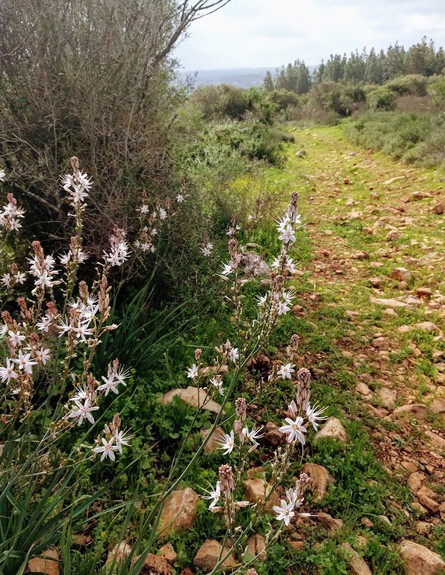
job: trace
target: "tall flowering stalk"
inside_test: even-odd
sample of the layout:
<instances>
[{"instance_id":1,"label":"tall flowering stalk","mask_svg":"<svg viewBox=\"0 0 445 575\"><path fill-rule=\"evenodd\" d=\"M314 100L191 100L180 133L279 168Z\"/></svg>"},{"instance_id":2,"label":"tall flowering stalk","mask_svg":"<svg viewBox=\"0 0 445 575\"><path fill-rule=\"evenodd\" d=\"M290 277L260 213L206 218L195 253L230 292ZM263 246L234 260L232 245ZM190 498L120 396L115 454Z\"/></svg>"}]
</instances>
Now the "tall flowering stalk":
<instances>
[{"instance_id":1,"label":"tall flowering stalk","mask_svg":"<svg viewBox=\"0 0 445 575\"><path fill-rule=\"evenodd\" d=\"M121 266L129 253L122 230L117 231L111 239L111 247L97 267L97 277L90 288L85 281L78 281L79 266L88 258L82 244L83 216L92 183L86 174L80 171L78 159L74 156L71 160L72 173L65 176L62 181L71 209L69 214L74 223L68 250L57 257L46 253L38 240L32 242L33 255L28 260L28 272L19 272L16 263L11 268L11 274L1 281L11 289L15 283L32 282L31 297L18 299L18 315L8 311L2 313L3 324L0 329L3 345L2 364L0 368L2 411L0 418L0 434L7 439L8 428L13 431L19 422L28 421L28 426L34 426L33 413L48 405L52 397L59 395L58 406L52 413L50 426L41 432L41 441L52 440L72 427L95 423L101 397L118 392L129 375L119 367L117 360L109 367L108 374L99 381L91 371L94 355L103 335L117 327L109 322L110 310L109 287L107 275L112 265ZM120 418L116 418L95 442L88 455L100 453L98 446L104 439L111 448L103 453L113 460L116 452L122 452L122 445L128 444L120 429ZM8 195L9 207L3 217L4 228L10 231L17 228L17 224L11 225L10 220L25 215L14 198ZM107 430L113 429L111 435Z\"/></svg>"}]
</instances>

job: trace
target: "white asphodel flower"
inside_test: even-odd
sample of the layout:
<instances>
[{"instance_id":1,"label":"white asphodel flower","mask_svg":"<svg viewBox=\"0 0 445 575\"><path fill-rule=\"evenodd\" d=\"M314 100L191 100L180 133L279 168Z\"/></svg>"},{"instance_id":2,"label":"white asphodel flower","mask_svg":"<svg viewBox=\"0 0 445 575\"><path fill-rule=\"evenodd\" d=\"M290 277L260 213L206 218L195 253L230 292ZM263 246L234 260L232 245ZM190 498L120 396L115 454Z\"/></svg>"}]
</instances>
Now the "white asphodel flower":
<instances>
[{"instance_id":1,"label":"white asphodel flower","mask_svg":"<svg viewBox=\"0 0 445 575\"><path fill-rule=\"evenodd\" d=\"M315 431L318 431L319 422L325 421L326 417L322 415L326 409L326 407L320 408L316 403L312 408L309 403L306 409L306 414L309 421L312 425Z\"/></svg>"},{"instance_id":2,"label":"white asphodel flower","mask_svg":"<svg viewBox=\"0 0 445 575\"><path fill-rule=\"evenodd\" d=\"M290 443L297 440L303 445L305 444L305 434L307 431L303 424L303 417L297 416L295 420L290 418L286 418L285 420L287 424L279 428L279 431L287 436L287 442Z\"/></svg>"},{"instance_id":3,"label":"white asphodel flower","mask_svg":"<svg viewBox=\"0 0 445 575\"><path fill-rule=\"evenodd\" d=\"M85 418L92 424L96 423L91 412L99 409L98 406L91 405L91 399L92 398L88 397L83 404L78 400L75 400L74 402L77 409L74 408L68 415L68 418L78 418L78 426L80 426Z\"/></svg>"},{"instance_id":4,"label":"white asphodel flower","mask_svg":"<svg viewBox=\"0 0 445 575\"><path fill-rule=\"evenodd\" d=\"M220 444L220 448L224 450L224 454L226 455L232 452L235 446L234 436L234 432L235 431L231 430L230 434L224 434L222 440L218 442Z\"/></svg>"},{"instance_id":5,"label":"white asphodel flower","mask_svg":"<svg viewBox=\"0 0 445 575\"><path fill-rule=\"evenodd\" d=\"M205 499L211 500L210 504L208 508L210 510L212 510L216 505L221 496L221 490L220 481L218 481L214 490L205 490L208 495L203 496L204 500Z\"/></svg>"},{"instance_id":6,"label":"white asphodel flower","mask_svg":"<svg viewBox=\"0 0 445 575\"><path fill-rule=\"evenodd\" d=\"M273 506L273 511L277 514L276 519L280 521L283 521L286 526L288 526L291 520L295 515L293 502L286 502L285 500L281 500L281 506Z\"/></svg>"},{"instance_id":7,"label":"white asphodel flower","mask_svg":"<svg viewBox=\"0 0 445 575\"><path fill-rule=\"evenodd\" d=\"M107 457L114 462L115 458L115 453L113 453L119 449L114 444L114 438L112 437L108 442L105 438L101 438L102 444L92 449L93 453L102 453L100 460L101 462Z\"/></svg>"},{"instance_id":8,"label":"white asphodel flower","mask_svg":"<svg viewBox=\"0 0 445 575\"><path fill-rule=\"evenodd\" d=\"M0 182L4 182L5 181L6 173L2 168L0 171Z\"/></svg>"},{"instance_id":9,"label":"white asphodel flower","mask_svg":"<svg viewBox=\"0 0 445 575\"><path fill-rule=\"evenodd\" d=\"M195 363L189 368L187 370L187 378L193 379L197 378L199 374L198 369L198 368Z\"/></svg>"},{"instance_id":10,"label":"white asphodel flower","mask_svg":"<svg viewBox=\"0 0 445 575\"><path fill-rule=\"evenodd\" d=\"M292 374L295 370L294 371L295 366L293 364L289 363L284 365L278 370L277 375L280 375L283 380L288 379L292 379Z\"/></svg>"}]
</instances>

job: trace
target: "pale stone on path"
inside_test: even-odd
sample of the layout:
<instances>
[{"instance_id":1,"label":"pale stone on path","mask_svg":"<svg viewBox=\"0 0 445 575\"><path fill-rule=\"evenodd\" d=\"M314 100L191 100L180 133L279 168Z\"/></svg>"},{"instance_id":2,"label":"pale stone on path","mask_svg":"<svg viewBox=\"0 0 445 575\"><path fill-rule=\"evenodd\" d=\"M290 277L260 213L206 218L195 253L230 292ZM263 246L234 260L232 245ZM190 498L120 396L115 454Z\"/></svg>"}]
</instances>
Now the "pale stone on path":
<instances>
[{"instance_id":1,"label":"pale stone on path","mask_svg":"<svg viewBox=\"0 0 445 575\"><path fill-rule=\"evenodd\" d=\"M426 321L422 321L424 322L419 322L414 325L415 330L416 329L423 330L429 332L439 331L439 327L435 324L432 322Z\"/></svg>"},{"instance_id":2,"label":"pale stone on path","mask_svg":"<svg viewBox=\"0 0 445 575\"><path fill-rule=\"evenodd\" d=\"M408 486L411 492L415 495L416 495L418 491L421 487L423 482L426 478L425 474L417 471L411 474L408 479Z\"/></svg>"},{"instance_id":3,"label":"pale stone on path","mask_svg":"<svg viewBox=\"0 0 445 575\"><path fill-rule=\"evenodd\" d=\"M410 304L403 302L399 300L386 298L379 298L371 297L370 299L371 303L374 303L378 305L382 305L385 306L389 308L410 308L411 306Z\"/></svg>"},{"instance_id":4,"label":"pale stone on path","mask_svg":"<svg viewBox=\"0 0 445 575\"><path fill-rule=\"evenodd\" d=\"M203 389L199 389L193 386L189 386L186 388L180 388L169 391L160 398L160 402L164 404L170 404L174 397L179 396L181 400L190 405L197 408L200 407L213 413L218 414L222 407L216 402L208 397L207 393Z\"/></svg>"},{"instance_id":5,"label":"pale stone on path","mask_svg":"<svg viewBox=\"0 0 445 575\"><path fill-rule=\"evenodd\" d=\"M396 400L397 396L396 392L392 389L387 387L382 388L378 390L378 395L384 407L388 408L392 408L393 407Z\"/></svg>"},{"instance_id":6,"label":"pale stone on path","mask_svg":"<svg viewBox=\"0 0 445 575\"><path fill-rule=\"evenodd\" d=\"M411 273L405 268L400 267L398 268L394 268L391 273L391 278L396 280L397 281L404 281L408 282L409 281L411 277Z\"/></svg>"},{"instance_id":7,"label":"pale stone on path","mask_svg":"<svg viewBox=\"0 0 445 575\"><path fill-rule=\"evenodd\" d=\"M435 414L444 414L445 412L445 399L443 398L437 398L433 400L429 406L430 410Z\"/></svg>"},{"instance_id":8,"label":"pale stone on path","mask_svg":"<svg viewBox=\"0 0 445 575\"><path fill-rule=\"evenodd\" d=\"M355 575L372 575L371 571L366 563L352 547L349 543L346 542L342 544L343 549L347 552L348 561L351 571Z\"/></svg>"},{"instance_id":9,"label":"pale stone on path","mask_svg":"<svg viewBox=\"0 0 445 575\"><path fill-rule=\"evenodd\" d=\"M445 571L445 563L438 554L421 545L409 540L404 540L399 545L399 551L403 561L406 575L442 575Z\"/></svg>"},{"instance_id":10,"label":"pale stone on path","mask_svg":"<svg viewBox=\"0 0 445 575\"><path fill-rule=\"evenodd\" d=\"M429 439L431 446L435 449L441 450L445 450L445 438L440 436L435 433L428 430L427 429L424 433L426 434Z\"/></svg>"},{"instance_id":11,"label":"pale stone on path","mask_svg":"<svg viewBox=\"0 0 445 575\"><path fill-rule=\"evenodd\" d=\"M224 557L230 550L223 548L219 542L211 539L207 539L198 551L193 561L194 565L208 573L208 572L212 571L218 562L220 557ZM229 570L235 567L237 563L234 554L233 550L231 550L228 556L224 561L222 567L223 570Z\"/></svg>"},{"instance_id":12,"label":"pale stone on path","mask_svg":"<svg viewBox=\"0 0 445 575\"><path fill-rule=\"evenodd\" d=\"M306 463L303 467L301 471L309 476L311 480L310 485L315 497L314 496L314 501L318 502L325 496L331 484L335 483L335 479L326 468L320 465L312 463Z\"/></svg>"},{"instance_id":13,"label":"pale stone on path","mask_svg":"<svg viewBox=\"0 0 445 575\"><path fill-rule=\"evenodd\" d=\"M161 514L158 529L161 535L165 535L172 531L176 531L189 530L192 526L195 520L197 512L197 504L199 497L197 493L188 487L184 489L173 491L167 498L164 504Z\"/></svg>"},{"instance_id":14,"label":"pale stone on path","mask_svg":"<svg viewBox=\"0 0 445 575\"><path fill-rule=\"evenodd\" d=\"M355 387L355 391L360 394L366 396L370 395L371 393L371 391L367 384L363 382L359 382Z\"/></svg>"},{"instance_id":15,"label":"pale stone on path","mask_svg":"<svg viewBox=\"0 0 445 575\"><path fill-rule=\"evenodd\" d=\"M419 419L425 419L427 415L427 409L425 405L421 404L410 404L402 406L396 408L393 412L393 416L397 419L401 417L413 417Z\"/></svg>"},{"instance_id":16,"label":"pale stone on path","mask_svg":"<svg viewBox=\"0 0 445 575\"><path fill-rule=\"evenodd\" d=\"M342 424L337 418L332 417L327 420L325 424L315 436L315 441L324 438L330 438L335 439L342 442L348 442L348 436L345 429Z\"/></svg>"},{"instance_id":17,"label":"pale stone on path","mask_svg":"<svg viewBox=\"0 0 445 575\"><path fill-rule=\"evenodd\" d=\"M35 573L39 573L47 575L59 575L60 572L59 567L59 553L54 549L48 549L43 552L41 556L32 559L28 561L27 568L27 572Z\"/></svg>"},{"instance_id":18,"label":"pale stone on path","mask_svg":"<svg viewBox=\"0 0 445 575\"><path fill-rule=\"evenodd\" d=\"M422 485L418 491L416 495L420 503L425 507L434 513L438 513L440 505L435 499L437 496L437 494L426 486Z\"/></svg>"}]
</instances>

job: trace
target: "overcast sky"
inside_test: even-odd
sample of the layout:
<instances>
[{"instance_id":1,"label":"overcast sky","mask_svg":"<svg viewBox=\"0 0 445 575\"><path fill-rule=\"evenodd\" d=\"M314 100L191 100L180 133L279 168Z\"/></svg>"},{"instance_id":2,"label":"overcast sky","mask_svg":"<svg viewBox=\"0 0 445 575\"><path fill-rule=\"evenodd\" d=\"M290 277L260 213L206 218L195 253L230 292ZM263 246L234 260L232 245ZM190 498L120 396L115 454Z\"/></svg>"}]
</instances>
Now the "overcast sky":
<instances>
[{"instance_id":1,"label":"overcast sky","mask_svg":"<svg viewBox=\"0 0 445 575\"><path fill-rule=\"evenodd\" d=\"M249 67L277 67L297 59L304 60L307 65L316 65L333 53L348 54L356 49L368 48L385 49L396 42L407 47L419 41L424 36L434 39L436 47L445 45L445 0L231 0L231 2L219 11L194 23L190 29L188 38L184 39L175 53L185 70L195 70Z\"/></svg>"}]
</instances>

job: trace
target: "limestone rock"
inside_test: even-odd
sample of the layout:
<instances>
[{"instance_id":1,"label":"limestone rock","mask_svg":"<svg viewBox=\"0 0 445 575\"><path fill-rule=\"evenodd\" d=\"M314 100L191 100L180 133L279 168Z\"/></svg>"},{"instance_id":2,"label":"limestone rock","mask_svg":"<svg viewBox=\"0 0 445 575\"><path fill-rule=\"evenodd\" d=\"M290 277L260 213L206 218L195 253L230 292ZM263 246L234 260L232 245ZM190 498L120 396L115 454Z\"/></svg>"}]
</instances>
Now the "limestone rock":
<instances>
[{"instance_id":1,"label":"limestone rock","mask_svg":"<svg viewBox=\"0 0 445 575\"><path fill-rule=\"evenodd\" d=\"M367 396L371 394L371 391L369 387L366 383L362 382L360 382L356 385L355 390L356 392L364 396Z\"/></svg>"},{"instance_id":2,"label":"limestone rock","mask_svg":"<svg viewBox=\"0 0 445 575\"><path fill-rule=\"evenodd\" d=\"M429 407L432 412L433 413L437 415L438 414L444 414L445 412L445 398L435 398L431 403Z\"/></svg>"},{"instance_id":3,"label":"limestone rock","mask_svg":"<svg viewBox=\"0 0 445 575\"><path fill-rule=\"evenodd\" d=\"M445 571L445 563L438 554L421 545L409 540L404 540L399 544L399 549L404 565L406 575L438 575Z\"/></svg>"},{"instance_id":4,"label":"limestone rock","mask_svg":"<svg viewBox=\"0 0 445 575\"><path fill-rule=\"evenodd\" d=\"M372 575L372 573L365 561L360 556L352 547L349 543L346 542L341 545L346 552L347 553L348 561L351 571L355 575Z\"/></svg>"},{"instance_id":5,"label":"limestone rock","mask_svg":"<svg viewBox=\"0 0 445 575\"><path fill-rule=\"evenodd\" d=\"M116 544L109 554L107 558L105 566L110 566L114 562L115 565L125 560L130 554L132 550L131 546L127 544L127 541L123 541L118 544Z\"/></svg>"},{"instance_id":6,"label":"limestone rock","mask_svg":"<svg viewBox=\"0 0 445 575\"><path fill-rule=\"evenodd\" d=\"M315 436L315 440L317 440L328 437L342 442L348 442L348 437L346 431L342 424L337 418L332 417L327 420L325 424Z\"/></svg>"},{"instance_id":7,"label":"limestone rock","mask_svg":"<svg viewBox=\"0 0 445 575\"><path fill-rule=\"evenodd\" d=\"M324 526L332 531L343 528L343 521L340 519L336 519L327 513L323 512L319 512L316 517L323 525Z\"/></svg>"},{"instance_id":8,"label":"limestone rock","mask_svg":"<svg viewBox=\"0 0 445 575\"><path fill-rule=\"evenodd\" d=\"M419 404L407 404L409 405L404 405L397 408L393 411L393 414L396 419L403 417L412 417L423 420L427 417L427 409L425 405Z\"/></svg>"},{"instance_id":9,"label":"limestone rock","mask_svg":"<svg viewBox=\"0 0 445 575\"><path fill-rule=\"evenodd\" d=\"M43 552L41 556L32 559L28 561L27 567L27 571L31 573L39 573L49 575L59 575L59 555L56 549L48 549Z\"/></svg>"},{"instance_id":10,"label":"limestone rock","mask_svg":"<svg viewBox=\"0 0 445 575\"><path fill-rule=\"evenodd\" d=\"M266 432L264 437L265 441L275 447L276 447L286 442L284 433L283 435L279 430L279 426L272 422L267 422L265 428L266 426Z\"/></svg>"},{"instance_id":11,"label":"limestone rock","mask_svg":"<svg viewBox=\"0 0 445 575\"><path fill-rule=\"evenodd\" d=\"M430 288L426 287L418 287L416 291L416 295L419 297L423 297L430 298L432 294L432 290Z\"/></svg>"},{"instance_id":12,"label":"limestone rock","mask_svg":"<svg viewBox=\"0 0 445 575\"><path fill-rule=\"evenodd\" d=\"M175 563L177 559L177 555L173 546L170 542L168 542L159 549L158 554L171 564Z\"/></svg>"},{"instance_id":13,"label":"limestone rock","mask_svg":"<svg viewBox=\"0 0 445 575\"><path fill-rule=\"evenodd\" d=\"M150 575L154 574L159 575L171 575L173 572L172 568L168 561L162 556L149 553L144 561L144 565L141 572L141 575Z\"/></svg>"},{"instance_id":14,"label":"limestone rock","mask_svg":"<svg viewBox=\"0 0 445 575\"><path fill-rule=\"evenodd\" d=\"M249 555L252 558L256 558L256 561L263 561L267 559L267 552L266 541L264 536L260 534L255 534L249 538L246 548L245 553Z\"/></svg>"},{"instance_id":15,"label":"limestone rock","mask_svg":"<svg viewBox=\"0 0 445 575\"><path fill-rule=\"evenodd\" d=\"M384 407L388 408L392 408L393 407L396 400L397 396L396 392L392 389L390 388L384 387L380 389L379 388L378 394L381 401Z\"/></svg>"},{"instance_id":16,"label":"limestone rock","mask_svg":"<svg viewBox=\"0 0 445 575\"><path fill-rule=\"evenodd\" d=\"M370 299L371 303L374 303L378 305L382 305L388 308L409 308L412 306L411 305L405 302L403 302L399 300L390 298L377 298L371 297Z\"/></svg>"},{"instance_id":17,"label":"limestone rock","mask_svg":"<svg viewBox=\"0 0 445 575\"><path fill-rule=\"evenodd\" d=\"M314 494L314 501L318 502L324 497L328 490L329 486L335 482L335 479L326 468L320 465L312 463L307 463L302 467L302 472L308 474L311 480L311 488Z\"/></svg>"},{"instance_id":18,"label":"limestone rock","mask_svg":"<svg viewBox=\"0 0 445 575\"><path fill-rule=\"evenodd\" d=\"M368 280L372 287L379 289L382 287L382 282L380 278L376 277L373 277Z\"/></svg>"},{"instance_id":19,"label":"limestone rock","mask_svg":"<svg viewBox=\"0 0 445 575\"><path fill-rule=\"evenodd\" d=\"M426 479L426 475L423 473L418 471L411 474L408 479L408 486L411 492L415 495L416 495L419 490L422 486L423 481Z\"/></svg>"},{"instance_id":20,"label":"limestone rock","mask_svg":"<svg viewBox=\"0 0 445 575\"><path fill-rule=\"evenodd\" d=\"M206 573L212 571L218 562L220 557L224 557L228 552L229 554L222 564L223 570L229 570L236 566L237 563L234 554L233 550L224 549L218 541L210 539L207 539L198 551L192 563L197 567L204 570Z\"/></svg>"},{"instance_id":21,"label":"limestone rock","mask_svg":"<svg viewBox=\"0 0 445 575\"><path fill-rule=\"evenodd\" d=\"M216 453L220 448L219 440L220 442L224 435L224 431L219 425L214 431L208 440L204 447L204 453L208 454L211 453ZM211 432L211 428L206 429L200 429L200 435L203 443L207 438Z\"/></svg>"},{"instance_id":22,"label":"limestone rock","mask_svg":"<svg viewBox=\"0 0 445 575\"><path fill-rule=\"evenodd\" d=\"M411 273L405 268L401 267L397 268L394 268L391 273L391 278L394 279L399 282L404 281L408 282L409 281L411 277Z\"/></svg>"},{"instance_id":23,"label":"limestone rock","mask_svg":"<svg viewBox=\"0 0 445 575\"><path fill-rule=\"evenodd\" d=\"M170 404L174 397L179 396L181 400L195 408L200 407L213 413L218 414L222 407L216 402L208 397L207 393L203 389L199 389L193 386L189 386L186 388L179 388L169 391L160 398L160 402L164 404Z\"/></svg>"},{"instance_id":24,"label":"limestone rock","mask_svg":"<svg viewBox=\"0 0 445 575\"><path fill-rule=\"evenodd\" d=\"M418 491L416 495L420 503L425 507L434 513L438 512L440 507L439 503L435 499L437 496L437 494L426 486L422 485Z\"/></svg>"},{"instance_id":25,"label":"limestone rock","mask_svg":"<svg viewBox=\"0 0 445 575\"><path fill-rule=\"evenodd\" d=\"M265 479L259 478L250 478L243 481L243 486L246 498L250 503L262 503L270 492L271 486L267 483ZM265 511L271 511L274 505L279 505L280 501L278 494L274 491L270 496L265 506Z\"/></svg>"},{"instance_id":26,"label":"limestone rock","mask_svg":"<svg viewBox=\"0 0 445 575\"><path fill-rule=\"evenodd\" d=\"M197 512L197 504L199 497L197 493L192 489L188 487L184 489L174 491L167 497L162 510L158 529L161 535L165 535L172 531L178 531L187 530L191 528L195 520Z\"/></svg>"},{"instance_id":27,"label":"limestone rock","mask_svg":"<svg viewBox=\"0 0 445 575\"><path fill-rule=\"evenodd\" d=\"M439 203L434 206L432 210L434 214L440 215L444 213L445 211L445 204L443 203Z\"/></svg>"}]
</instances>

